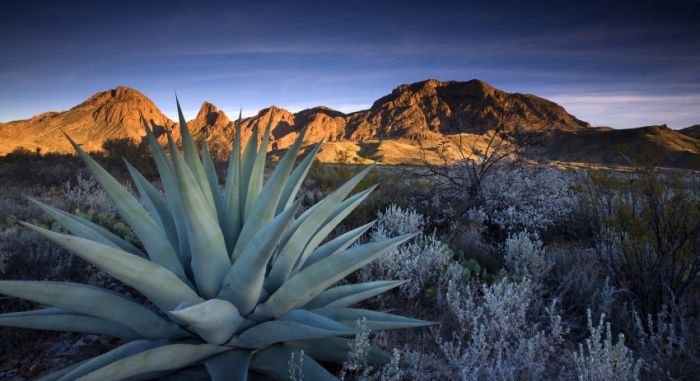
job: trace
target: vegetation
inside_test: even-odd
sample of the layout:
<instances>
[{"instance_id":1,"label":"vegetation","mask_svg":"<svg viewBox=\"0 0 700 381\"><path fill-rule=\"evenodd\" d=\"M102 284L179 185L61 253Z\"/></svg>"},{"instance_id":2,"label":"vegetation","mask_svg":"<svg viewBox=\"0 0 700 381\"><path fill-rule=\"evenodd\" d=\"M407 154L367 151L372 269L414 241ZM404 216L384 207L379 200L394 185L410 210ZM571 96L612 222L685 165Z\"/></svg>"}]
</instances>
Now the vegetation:
<instances>
[{"instance_id":1,"label":"vegetation","mask_svg":"<svg viewBox=\"0 0 700 381\"><path fill-rule=\"evenodd\" d=\"M31 200L70 234L61 233L32 223L19 223L63 247L140 293L148 302L147 306L130 297L87 284L64 282L0 280L0 293L32 301L48 308L1 314L0 326L83 332L120 338L124 342L107 353L73 365L46 376L44 380L113 380L181 377L185 379L244 380L252 373L276 379L288 379L287 361L295 364L293 353L299 358L295 371L309 380L329 380L337 378L316 361L343 363L352 352L352 340L344 337L364 334L354 327L359 319L367 329L380 330L417 327L431 323L388 313L350 307L357 303L401 285L401 281L381 281L336 285L339 280L414 236L409 234L374 242L351 246L369 226L363 226L324 243L325 237L372 191L372 187L348 197L370 168L364 170L300 215L296 215L302 200L294 200L317 150L313 151L294 168L303 133L276 166L265 183L263 173L270 130L269 123L259 146L257 138L250 139L241 154L239 128L234 144L224 189L221 193L214 165L205 144L199 155L180 112L184 156L169 136L171 158L166 156L150 129L147 134L164 189L165 197L127 161L130 174L143 204L74 142L75 149L109 197L138 242L119 235L79 215L72 215L35 199ZM379 364L390 361L389 354L368 346L363 351L363 363Z\"/></svg>"},{"instance_id":2,"label":"vegetation","mask_svg":"<svg viewBox=\"0 0 700 381\"><path fill-rule=\"evenodd\" d=\"M324 224L324 235L316 251L332 243L357 239L348 251L379 244L393 237L415 234L416 238L392 247L365 266L327 287L340 290L380 279L406 279L388 291L358 302L357 309L408 316L440 324L407 330L382 330L370 316L343 321L349 332L335 353L335 364L318 357L314 350L295 341L269 346L293 349L273 362L281 378L311 380L314 361L343 380L696 380L700 360L700 286L697 273L700 184L695 173L664 172L642 168L627 172L567 171L504 159L491 166L477 187L429 176L409 177L403 167L379 166L367 174L367 166L312 163L308 155L296 166L309 165L307 178L299 183L300 204L294 220L311 214L352 183L361 190L382 183L371 195L363 191L337 203L336 208L353 202L354 212L336 224ZM27 221L58 235L68 231L56 218L21 195L64 210L70 210L144 252L148 252L136 231L92 174L83 171L78 161L68 156L49 160L32 152L1 158L0 175L19 173L27 180L7 182L0 205L0 279L38 279L77 282L131 296L141 305L157 309L142 293L23 227L16 221ZM0 378L18 375L29 378L93 357L95 350L114 350L128 342L103 335L69 334L2 328L0 346ZM143 191L150 184L137 178L129 179L117 160L93 155L129 194ZM3 312L25 311L37 307L29 302L9 298L0 303ZM164 203L172 199L165 181L150 177ZM276 167L267 168L265 188L286 161L283 157ZM182 377L193 379L207 371L200 367L188 367ZM160 216L156 205L141 197L148 216ZM192 266L182 279L200 291ZM160 312L159 317L182 328L175 318ZM193 328L189 340L206 341ZM273 275L272 267L266 266L265 279ZM158 172L152 163L144 171ZM472 195L459 189L475 189ZM372 362L380 357L386 365Z\"/></svg>"}]
</instances>

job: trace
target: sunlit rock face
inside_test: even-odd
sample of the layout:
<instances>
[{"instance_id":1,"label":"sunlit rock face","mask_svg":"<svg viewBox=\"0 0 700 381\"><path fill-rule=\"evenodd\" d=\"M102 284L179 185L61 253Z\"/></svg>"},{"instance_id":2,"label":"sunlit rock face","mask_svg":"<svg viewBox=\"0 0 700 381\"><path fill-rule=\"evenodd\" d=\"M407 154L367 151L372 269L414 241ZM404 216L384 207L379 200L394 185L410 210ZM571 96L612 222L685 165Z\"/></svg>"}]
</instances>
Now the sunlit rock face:
<instances>
[{"instance_id":1,"label":"sunlit rock face","mask_svg":"<svg viewBox=\"0 0 700 381\"><path fill-rule=\"evenodd\" d=\"M325 142L317 158L324 162L419 164L424 161L445 162L439 151L454 152L460 146L482 148L485 138L495 131L525 131L537 134L540 158L556 160L605 164L619 164L620 159L618 143L623 142L634 149L648 146L659 151L660 163L677 167L700 154L699 129L695 125L679 131L669 129L651 128L620 130L609 128L594 128L570 114L558 104L530 94L508 93L479 80L442 82L432 79L416 83L400 85L389 94L379 99L368 109L346 114L321 105L294 113L274 105L261 110L256 115L241 119L241 133L243 144L252 136L254 127L258 124L260 137L269 123L271 130L269 150L278 151L289 148L303 128L307 128L304 145ZM0 124L0 154L4 154L19 146L44 152L72 152L61 131L66 132L88 150L99 150L106 140L120 138L141 139L144 134L143 124L147 123L160 138L161 143L166 144L165 130L171 132L177 142L180 138L177 123L169 119L144 95L127 87L119 87L96 95L68 111L42 113L30 119ZM197 142L206 141L215 158L222 159L228 156L232 139L238 125L238 115L228 115L211 103L204 101L195 119L187 122Z\"/></svg>"}]
</instances>

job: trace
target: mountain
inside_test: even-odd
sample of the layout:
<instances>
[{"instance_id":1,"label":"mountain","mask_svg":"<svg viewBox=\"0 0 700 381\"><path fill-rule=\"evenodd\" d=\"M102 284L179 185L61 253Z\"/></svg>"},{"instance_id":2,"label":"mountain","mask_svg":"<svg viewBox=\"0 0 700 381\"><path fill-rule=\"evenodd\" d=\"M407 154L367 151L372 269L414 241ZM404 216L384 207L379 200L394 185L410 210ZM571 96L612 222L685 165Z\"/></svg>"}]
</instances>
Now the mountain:
<instances>
[{"instance_id":1,"label":"mountain","mask_svg":"<svg viewBox=\"0 0 700 381\"><path fill-rule=\"evenodd\" d=\"M73 152L72 148L63 134L64 132L88 150L100 150L103 142L109 139L124 138L141 139L145 134L142 121L147 121L155 131L174 128L175 124L160 111L151 100L136 90L126 87L117 87L116 89L100 92L91 97L81 104L63 112L49 112L37 115L29 119L0 124L0 155L9 152L16 147L22 146L31 150L41 149L42 152Z\"/></svg>"},{"instance_id":2,"label":"mountain","mask_svg":"<svg viewBox=\"0 0 700 381\"><path fill-rule=\"evenodd\" d=\"M639 162L652 163L663 166L681 168L700 168L700 140L669 128L665 125L656 125L628 129L596 128L576 132L560 131L550 135L544 144L548 157L560 161L569 162L626 165L632 162Z\"/></svg>"},{"instance_id":3,"label":"mountain","mask_svg":"<svg viewBox=\"0 0 700 381\"><path fill-rule=\"evenodd\" d=\"M695 138L700 139L700 124L695 124L697 125L690 126L679 130L679 132L685 135Z\"/></svg>"},{"instance_id":4,"label":"mountain","mask_svg":"<svg viewBox=\"0 0 700 381\"><path fill-rule=\"evenodd\" d=\"M577 131L589 128L589 124L579 120L567 113L564 108L548 100L532 95L514 93L510 94L497 89L482 81L474 79L466 82L429 80L408 85L400 85L390 94L376 101L369 110L361 111L350 116L348 121L349 131L348 138L356 141L373 138L378 135L393 138L405 137L426 132L438 132L444 134L463 132L479 132L501 128L507 131L519 128L542 132L556 130Z\"/></svg>"},{"instance_id":5,"label":"mountain","mask_svg":"<svg viewBox=\"0 0 700 381\"><path fill-rule=\"evenodd\" d=\"M251 136L254 125L259 124L261 132L271 120L270 150L280 150L289 147L303 128L307 129L305 140L308 144L325 141L318 158L322 161L364 163L376 161L389 164L406 163L440 162L444 151L457 157L457 147L474 144L477 149L483 148L494 130L509 132L526 131L538 137L539 158L571 162L587 162L601 164L627 164L625 153L651 149L662 153L655 155L661 165L685 167L694 166L700 154L700 141L697 137L698 126L690 127L679 132L663 126L652 126L633 129L594 128L570 114L560 105L534 95L504 92L476 79L466 82L429 80L397 87L389 94L375 101L369 109L347 114L321 106L293 113L275 106L260 110L256 116L242 119L242 135L244 142ZM99 150L105 140L124 137L139 139L144 135L142 122L146 121L158 133L171 129L176 140L180 137L175 123L162 114L152 102L137 91L124 86L97 94L69 111L40 114L30 119L0 124L0 155L20 145L33 150L72 152L61 131L64 131L89 150ZM213 104L204 102L195 118L187 123L197 140L206 140L214 154L227 155L237 123Z\"/></svg>"}]
</instances>

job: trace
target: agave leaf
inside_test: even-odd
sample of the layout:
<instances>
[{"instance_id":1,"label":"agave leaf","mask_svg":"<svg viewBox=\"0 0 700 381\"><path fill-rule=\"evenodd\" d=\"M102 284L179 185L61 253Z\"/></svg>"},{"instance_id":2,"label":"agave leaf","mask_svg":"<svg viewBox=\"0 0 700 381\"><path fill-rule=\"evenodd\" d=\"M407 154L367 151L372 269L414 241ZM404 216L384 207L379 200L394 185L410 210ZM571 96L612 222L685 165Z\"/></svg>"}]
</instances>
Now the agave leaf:
<instances>
[{"instance_id":1,"label":"agave leaf","mask_svg":"<svg viewBox=\"0 0 700 381\"><path fill-rule=\"evenodd\" d=\"M99 369L77 379L77 381L115 381L127 379L131 377L183 368L217 354L227 350L227 348L219 346L207 344L169 344L150 349L121 359L113 362Z\"/></svg>"},{"instance_id":2,"label":"agave leaf","mask_svg":"<svg viewBox=\"0 0 700 381\"><path fill-rule=\"evenodd\" d=\"M302 265L301 268L303 269L327 257L341 252L349 247L367 231L376 221L376 220L352 230L341 235L328 242L316 249Z\"/></svg>"},{"instance_id":3,"label":"agave leaf","mask_svg":"<svg viewBox=\"0 0 700 381\"><path fill-rule=\"evenodd\" d=\"M136 199L116 180L72 140L68 138L86 165L106 192L112 199L120 214L132 229L146 249L150 259L171 271L182 279L186 279L184 270L172 246L158 225Z\"/></svg>"},{"instance_id":4,"label":"agave leaf","mask_svg":"<svg viewBox=\"0 0 700 381\"><path fill-rule=\"evenodd\" d=\"M256 305L262 292L267 265L282 234L293 218L301 202L297 203L280 214L267 223L257 233L254 238L231 267L224 279L218 297L231 301L238 307L242 315L248 315Z\"/></svg>"},{"instance_id":5,"label":"agave leaf","mask_svg":"<svg viewBox=\"0 0 700 381\"><path fill-rule=\"evenodd\" d=\"M252 351L246 350L231 350L215 356L207 360L205 363L206 368L210 376L212 381L247 381L248 371L252 355Z\"/></svg>"},{"instance_id":6,"label":"agave leaf","mask_svg":"<svg viewBox=\"0 0 700 381\"><path fill-rule=\"evenodd\" d=\"M22 222L20 223L71 251L81 258L100 268L122 282L136 289L160 308L167 311L175 308L183 302L195 304L203 301L192 289L173 273L161 266L139 257L111 247L92 241L68 235L58 233L36 226Z\"/></svg>"},{"instance_id":7,"label":"agave leaf","mask_svg":"<svg viewBox=\"0 0 700 381\"><path fill-rule=\"evenodd\" d=\"M353 340L340 337L329 337L320 339L292 342L287 344L294 348L303 349L306 354L319 361L330 362L340 364L347 361L349 353L352 347L351 345ZM366 359L369 364L376 365L382 365L390 361L391 356L386 352L370 346Z\"/></svg>"},{"instance_id":8,"label":"agave leaf","mask_svg":"<svg viewBox=\"0 0 700 381\"><path fill-rule=\"evenodd\" d=\"M224 212L223 207L223 200L221 191L219 185L215 165L204 139L202 142L202 163L212 195L217 214L221 220Z\"/></svg>"},{"instance_id":9,"label":"agave leaf","mask_svg":"<svg viewBox=\"0 0 700 381\"><path fill-rule=\"evenodd\" d=\"M209 184L193 138L189 130L180 106L179 101L176 96L176 102L178 111L179 123L184 154L184 159L193 175L204 197L209 208L213 211L215 210L215 206L213 198L212 190L209 186ZM174 155L175 151L170 153Z\"/></svg>"},{"instance_id":10,"label":"agave leaf","mask_svg":"<svg viewBox=\"0 0 700 381\"><path fill-rule=\"evenodd\" d=\"M132 300L121 295L95 287L79 284L43 281L0 281L0 293L7 295L24 299L78 313L122 324L143 337L153 339L184 337L188 334L172 323L159 317L156 313Z\"/></svg>"},{"instance_id":11,"label":"agave leaf","mask_svg":"<svg viewBox=\"0 0 700 381\"><path fill-rule=\"evenodd\" d=\"M273 320L260 323L244 331L239 335L234 337L230 343L235 346L245 348L257 349L266 347L272 344L289 341L314 339L319 338L356 334L357 330L335 322L316 314L318 318L314 320L304 322L287 320Z\"/></svg>"},{"instance_id":12,"label":"agave leaf","mask_svg":"<svg viewBox=\"0 0 700 381\"><path fill-rule=\"evenodd\" d=\"M27 198L38 206L72 234L76 236L92 240L112 247L124 249L124 247L130 248L129 252L136 255L145 256L142 252L126 241L104 229L109 235L114 236L112 239L103 232L96 230L97 225L89 221L60 210L30 197L26 196ZM117 244L115 241L122 241L122 245Z\"/></svg>"},{"instance_id":13,"label":"agave leaf","mask_svg":"<svg viewBox=\"0 0 700 381\"><path fill-rule=\"evenodd\" d=\"M278 317L290 310L301 306L313 299L324 290L339 280L375 259L389 250L412 238L416 234L407 234L381 242L364 244L347 250L346 254L334 256L324 259L294 275L287 281L262 304L258 306L252 315L254 319Z\"/></svg>"},{"instance_id":14,"label":"agave leaf","mask_svg":"<svg viewBox=\"0 0 700 381\"><path fill-rule=\"evenodd\" d=\"M241 139L242 117L242 110L240 111L236 128L233 146L230 156L227 176L224 188L224 196L223 194L225 212L223 221L220 223L224 228L224 235L228 252L232 252L234 249L239 236L242 224L241 215L241 198L239 190L241 186Z\"/></svg>"},{"instance_id":15,"label":"agave leaf","mask_svg":"<svg viewBox=\"0 0 700 381\"><path fill-rule=\"evenodd\" d=\"M78 314L55 308L47 308L38 310L0 314L0 326L60 331L79 332L97 334L120 338L127 340L133 340L142 336L125 326L118 323L84 315Z\"/></svg>"},{"instance_id":16,"label":"agave leaf","mask_svg":"<svg viewBox=\"0 0 700 381\"><path fill-rule=\"evenodd\" d=\"M190 262L189 243L181 197L175 176L172 162L169 160L151 130L145 125L147 136L156 164L162 184L177 232L178 240L177 250L180 261L186 272L188 271ZM169 133L167 135L169 144L172 144L171 149L175 146Z\"/></svg>"},{"instance_id":17,"label":"agave leaf","mask_svg":"<svg viewBox=\"0 0 700 381\"><path fill-rule=\"evenodd\" d=\"M215 211L207 206L207 202L197 185L194 177L179 154L175 153L174 157L175 167L185 212L191 252L191 266L197 288L205 298L211 298L215 296L228 269L231 265L222 232L218 222L218 218Z\"/></svg>"},{"instance_id":18,"label":"agave leaf","mask_svg":"<svg viewBox=\"0 0 700 381\"><path fill-rule=\"evenodd\" d=\"M56 381L66 374L70 372L83 364L89 361L89 360L82 361L63 368L37 379L36 381Z\"/></svg>"},{"instance_id":19,"label":"agave leaf","mask_svg":"<svg viewBox=\"0 0 700 381\"><path fill-rule=\"evenodd\" d=\"M240 189L239 193L240 197L241 217L242 221L244 221L246 216L245 209L247 204L249 185L250 184L256 157L258 150L257 146L259 137L259 119L253 127L252 133L247 142L244 150L242 154L240 166L241 166Z\"/></svg>"},{"instance_id":20,"label":"agave leaf","mask_svg":"<svg viewBox=\"0 0 700 381\"><path fill-rule=\"evenodd\" d=\"M119 346L105 353L90 359L58 379L58 381L71 381L97 370L113 362L138 353L167 344L167 341L136 340Z\"/></svg>"},{"instance_id":21,"label":"agave leaf","mask_svg":"<svg viewBox=\"0 0 700 381\"><path fill-rule=\"evenodd\" d=\"M300 356L300 352L296 351L289 347L284 345L275 345L255 352L251 361L251 369L255 371L271 377L276 380L285 380L289 378L288 367L279 365L288 363L293 353L297 356ZM316 381L338 381L338 378L333 375L309 356L303 355L302 372L306 379Z\"/></svg>"},{"instance_id":22,"label":"agave leaf","mask_svg":"<svg viewBox=\"0 0 700 381\"><path fill-rule=\"evenodd\" d=\"M357 185L372 167L370 166L356 175L316 205L301 216L297 221L301 221L297 226L293 226L289 229L293 231L285 243L283 238L282 249L274 262L270 273L265 282L265 288L270 291L277 290L288 278L307 244L322 224L331 216L342 201Z\"/></svg>"},{"instance_id":23,"label":"agave leaf","mask_svg":"<svg viewBox=\"0 0 700 381\"><path fill-rule=\"evenodd\" d=\"M179 242L178 233L167 202L149 181L139 172L124 158L125 163L134 183L138 190L144 204L152 216L158 223L170 242L173 248L178 248Z\"/></svg>"},{"instance_id":24,"label":"agave leaf","mask_svg":"<svg viewBox=\"0 0 700 381\"><path fill-rule=\"evenodd\" d=\"M356 284L342 285L325 290L314 299L304 306L306 309L318 308L327 306L334 307L348 307L359 302L388 291L407 282L405 281L375 281Z\"/></svg>"},{"instance_id":25,"label":"agave leaf","mask_svg":"<svg viewBox=\"0 0 700 381\"><path fill-rule=\"evenodd\" d=\"M261 227L274 217L280 198L281 193L292 169L295 158L298 152L306 130L304 128L295 142L279 162L267 181L255 202L252 208L250 215L245 221L235 248L232 254L232 259L236 261Z\"/></svg>"},{"instance_id":26,"label":"agave leaf","mask_svg":"<svg viewBox=\"0 0 700 381\"><path fill-rule=\"evenodd\" d=\"M307 259L318 246L345 217L349 214L366 199L366 197L377 187L375 185L350 197L341 203L332 214L313 235L307 244L299 258L295 268L300 268L305 263Z\"/></svg>"},{"instance_id":27,"label":"agave leaf","mask_svg":"<svg viewBox=\"0 0 700 381\"><path fill-rule=\"evenodd\" d=\"M322 315L348 326L354 326L358 320L365 318L367 328L374 330L398 329L405 328L411 328L437 324L433 322L410 318L398 315L370 310L362 309L338 307L328 307L313 309L312 312Z\"/></svg>"},{"instance_id":28,"label":"agave leaf","mask_svg":"<svg viewBox=\"0 0 700 381\"><path fill-rule=\"evenodd\" d=\"M289 177L286 183L278 204L276 214L287 208L293 203L297 193L303 182L316 156L322 145L321 142L314 147L310 151L293 171Z\"/></svg>"},{"instance_id":29,"label":"agave leaf","mask_svg":"<svg viewBox=\"0 0 700 381\"><path fill-rule=\"evenodd\" d=\"M199 365L201 366L195 366L176 371L159 378L158 381L209 381L211 380L206 367Z\"/></svg>"},{"instance_id":30,"label":"agave leaf","mask_svg":"<svg viewBox=\"0 0 700 381\"><path fill-rule=\"evenodd\" d=\"M168 315L176 321L194 331L207 342L213 344L222 344L228 341L243 322L243 319L235 306L227 301L219 299L211 299L196 305L168 312Z\"/></svg>"},{"instance_id":31,"label":"agave leaf","mask_svg":"<svg viewBox=\"0 0 700 381\"><path fill-rule=\"evenodd\" d=\"M254 160L248 180L248 183L242 183L243 187L247 185L246 200L244 210L245 223L247 224L248 217L252 215L254 205L259 196L263 186L264 174L264 170L267 152L267 147L269 140L273 115L271 114L269 118L259 147ZM257 136L252 137L257 140Z\"/></svg>"}]
</instances>

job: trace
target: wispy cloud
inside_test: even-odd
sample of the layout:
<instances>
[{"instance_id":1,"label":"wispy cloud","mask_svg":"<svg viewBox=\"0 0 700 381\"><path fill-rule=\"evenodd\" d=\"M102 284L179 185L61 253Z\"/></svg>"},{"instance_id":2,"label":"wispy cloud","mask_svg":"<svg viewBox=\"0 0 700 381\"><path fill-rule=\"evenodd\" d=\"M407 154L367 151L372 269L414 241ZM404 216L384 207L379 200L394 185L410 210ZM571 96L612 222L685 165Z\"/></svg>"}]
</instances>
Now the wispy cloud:
<instances>
[{"instance_id":1,"label":"wispy cloud","mask_svg":"<svg viewBox=\"0 0 700 381\"><path fill-rule=\"evenodd\" d=\"M673 128L680 128L695 124L700 123L700 94L676 95L610 94L600 94L570 95L562 94L549 96L550 99L562 105L571 113L582 119L586 120L595 125L611 126L618 128L628 128L649 125L666 124Z\"/></svg>"}]
</instances>

